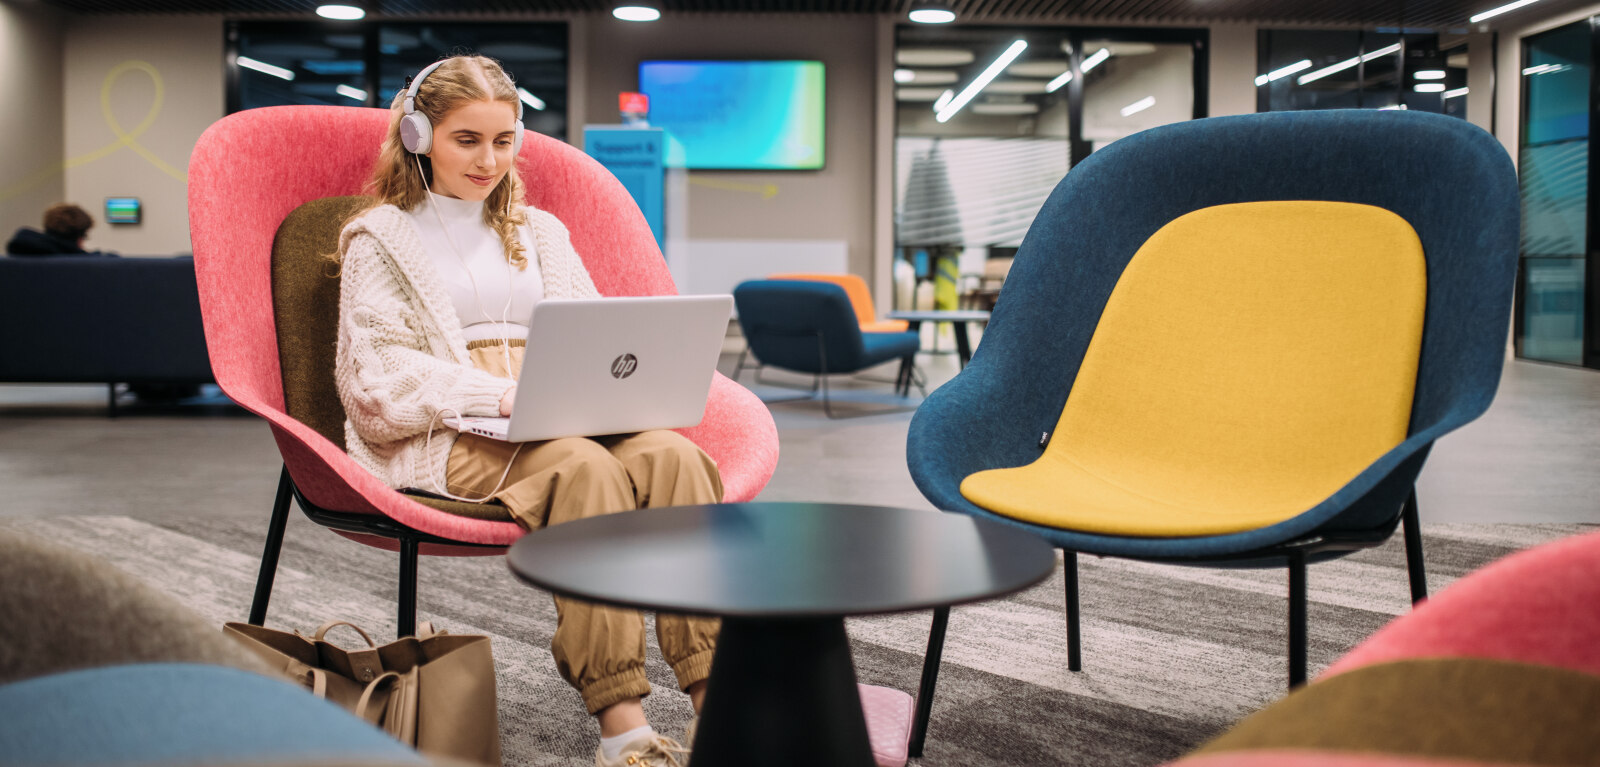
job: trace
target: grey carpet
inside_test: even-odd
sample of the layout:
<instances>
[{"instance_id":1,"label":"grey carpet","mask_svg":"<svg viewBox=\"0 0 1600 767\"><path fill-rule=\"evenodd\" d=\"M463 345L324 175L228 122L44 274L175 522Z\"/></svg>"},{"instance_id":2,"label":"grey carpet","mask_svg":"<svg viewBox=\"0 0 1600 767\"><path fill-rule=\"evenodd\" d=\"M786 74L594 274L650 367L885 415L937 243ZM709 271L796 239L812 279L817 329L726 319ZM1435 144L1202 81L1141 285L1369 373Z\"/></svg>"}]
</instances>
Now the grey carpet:
<instances>
[{"instance_id":1,"label":"grey carpet","mask_svg":"<svg viewBox=\"0 0 1600 767\"><path fill-rule=\"evenodd\" d=\"M1085 671L1066 671L1060 571L1044 584L1010 598L953 610L925 756L913 764L968 766L1032 764L1151 765L1178 756L1250 712L1281 696L1285 679L1285 577L1282 571L1213 570L1085 558L1081 566ZM589 765L598 733L577 695L557 675L547 648L556 618L549 598L517 583L500 558L423 558L420 612L451 632L489 634L496 658L506 765ZM239 516L142 521L123 517L11 518L0 524L61 541L98 556L179 598L211 621L242 620L248 612L265 526L266 507L258 521ZM386 637L394 634L396 556L347 541L294 514L291 519L267 625L308 630L327 619L346 619ZM1399 537L1385 546L1310 568L1310 657L1313 674L1409 606ZM1436 591L1460 576L1512 551L1589 529L1578 525L1437 525L1424 528L1430 585ZM854 659L860 681L915 693L930 615L920 613L850 620ZM686 697L676 693L652 637L648 675L660 693L646 699L647 712L658 729L679 735L690 713Z\"/></svg>"}]
</instances>

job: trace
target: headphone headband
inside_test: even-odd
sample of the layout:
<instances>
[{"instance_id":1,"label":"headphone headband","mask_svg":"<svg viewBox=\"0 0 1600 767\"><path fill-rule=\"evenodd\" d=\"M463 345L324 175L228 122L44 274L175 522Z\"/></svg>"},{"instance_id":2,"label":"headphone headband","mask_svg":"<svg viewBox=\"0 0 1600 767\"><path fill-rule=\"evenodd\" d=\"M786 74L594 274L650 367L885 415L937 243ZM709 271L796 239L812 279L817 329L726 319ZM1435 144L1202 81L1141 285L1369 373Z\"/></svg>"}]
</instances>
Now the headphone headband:
<instances>
[{"instance_id":1,"label":"headphone headband","mask_svg":"<svg viewBox=\"0 0 1600 767\"><path fill-rule=\"evenodd\" d=\"M439 60L427 66L411 79L403 103L403 113L409 115L415 113L414 99L423 80L436 69L450 59ZM516 119L520 123L523 116L523 107L520 97L516 102Z\"/></svg>"}]
</instances>

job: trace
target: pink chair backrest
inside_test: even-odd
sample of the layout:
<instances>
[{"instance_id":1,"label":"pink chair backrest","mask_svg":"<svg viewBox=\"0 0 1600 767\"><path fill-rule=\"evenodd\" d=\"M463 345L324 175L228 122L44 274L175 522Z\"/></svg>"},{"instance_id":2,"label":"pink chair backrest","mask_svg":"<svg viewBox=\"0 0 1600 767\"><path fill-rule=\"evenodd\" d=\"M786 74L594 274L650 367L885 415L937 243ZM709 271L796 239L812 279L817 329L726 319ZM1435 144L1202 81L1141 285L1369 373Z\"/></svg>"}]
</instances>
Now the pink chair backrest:
<instances>
[{"instance_id":1,"label":"pink chair backrest","mask_svg":"<svg viewBox=\"0 0 1600 767\"><path fill-rule=\"evenodd\" d=\"M245 110L218 121L201 136L190 161L190 223L206 336L217 381L228 395L250 409L283 410L283 399L271 299L270 267L272 242L279 224L298 206L313 199L359 194L368 178L388 124L389 110L347 107L291 106ZM620 183L598 163L570 145L530 132L518 159L530 204L553 213L569 227L574 247L582 255L599 291L605 295L657 295L677 292L645 219Z\"/></svg>"}]
</instances>

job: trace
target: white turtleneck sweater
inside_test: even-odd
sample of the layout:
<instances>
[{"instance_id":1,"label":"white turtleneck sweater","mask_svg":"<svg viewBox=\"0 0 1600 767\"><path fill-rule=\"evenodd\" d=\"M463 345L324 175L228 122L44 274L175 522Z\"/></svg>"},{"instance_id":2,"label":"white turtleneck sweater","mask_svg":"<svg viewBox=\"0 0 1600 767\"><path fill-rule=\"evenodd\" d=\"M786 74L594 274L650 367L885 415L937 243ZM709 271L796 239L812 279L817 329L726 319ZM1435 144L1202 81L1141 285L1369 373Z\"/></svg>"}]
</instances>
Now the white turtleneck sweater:
<instances>
[{"instance_id":1,"label":"white turtleneck sweater","mask_svg":"<svg viewBox=\"0 0 1600 767\"><path fill-rule=\"evenodd\" d=\"M483 222L483 203L438 195L430 192L428 201L408 212L426 253L448 291L466 341L507 338L518 340L526 337L534 306L544 295L536 245L524 226L519 232L528 262L522 270L508 264L499 234Z\"/></svg>"}]
</instances>

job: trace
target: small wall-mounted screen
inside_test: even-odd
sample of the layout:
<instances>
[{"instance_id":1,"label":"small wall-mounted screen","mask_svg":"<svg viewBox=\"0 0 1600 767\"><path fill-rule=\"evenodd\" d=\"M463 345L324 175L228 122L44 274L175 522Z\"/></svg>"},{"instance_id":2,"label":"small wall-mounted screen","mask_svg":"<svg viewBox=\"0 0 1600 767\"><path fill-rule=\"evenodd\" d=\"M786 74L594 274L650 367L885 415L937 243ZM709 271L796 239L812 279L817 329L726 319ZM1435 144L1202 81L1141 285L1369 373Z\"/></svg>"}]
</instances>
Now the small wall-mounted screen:
<instances>
[{"instance_id":1,"label":"small wall-mounted screen","mask_svg":"<svg viewBox=\"0 0 1600 767\"><path fill-rule=\"evenodd\" d=\"M669 154L669 165L681 164L692 169L821 169L824 165L824 134L825 70L820 61L643 61L639 70L639 89L650 98L649 124L664 129L684 147L681 161Z\"/></svg>"},{"instance_id":2,"label":"small wall-mounted screen","mask_svg":"<svg viewBox=\"0 0 1600 767\"><path fill-rule=\"evenodd\" d=\"M138 224L141 220L141 203L139 198L131 197L107 197L106 202L105 218L107 222L113 224Z\"/></svg>"}]
</instances>

